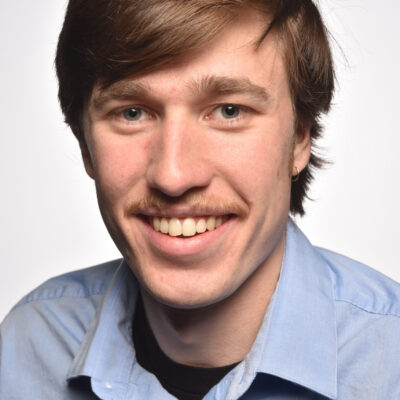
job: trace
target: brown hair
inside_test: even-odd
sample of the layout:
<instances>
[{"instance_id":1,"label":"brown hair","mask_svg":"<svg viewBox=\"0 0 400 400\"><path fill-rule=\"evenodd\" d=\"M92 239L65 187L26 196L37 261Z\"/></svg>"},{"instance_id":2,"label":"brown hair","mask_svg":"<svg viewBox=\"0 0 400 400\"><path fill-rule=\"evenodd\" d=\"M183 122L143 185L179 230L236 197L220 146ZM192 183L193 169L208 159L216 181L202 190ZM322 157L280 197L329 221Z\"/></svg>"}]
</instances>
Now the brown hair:
<instances>
[{"instance_id":1,"label":"brown hair","mask_svg":"<svg viewBox=\"0 0 400 400\"><path fill-rule=\"evenodd\" d=\"M83 141L82 116L95 84L99 83L105 87L122 79L147 73L174 62L181 56L204 45L228 24L241 9L251 7L266 14L266 30L260 42L273 30L282 45L297 124L297 128L310 127L312 146L312 152L309 164L301 173L298 180L292 183L290 211L294 214L304 215L303 202L313 176L311 171L322 166L323 160L315 154L315 140L321 135L320 114L329 110L334 88L334 74L330 49L326 30L318 10L311 0L69 0L64 23L59 39L55 64L59 83L59 99L65 119L78 139Z\"/></svg>"}]
</instances>

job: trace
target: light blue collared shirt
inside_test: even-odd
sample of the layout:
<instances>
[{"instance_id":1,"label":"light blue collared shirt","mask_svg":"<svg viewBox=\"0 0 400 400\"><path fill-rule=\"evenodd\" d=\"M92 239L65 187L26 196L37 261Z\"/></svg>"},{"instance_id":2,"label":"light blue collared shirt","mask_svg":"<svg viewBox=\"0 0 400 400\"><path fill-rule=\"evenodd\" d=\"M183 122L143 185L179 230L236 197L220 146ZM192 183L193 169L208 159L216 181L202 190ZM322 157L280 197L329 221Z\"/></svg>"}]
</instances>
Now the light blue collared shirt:
<instances>
[{"instance_id":1,"label":"light blue collared shirt","mask_svg":"<svg viewBox=\"0 0 400 400\"><path fill-rule=\"evenodd\" d=\"M205 400L302 399L379 400L400 400L400 285L379 273L359 263L334 253L313 247L297 227L288 220L285 252L279 282L256 340L246 358L231 371L205 396ZM132 338L132 324L138 290L134 276L124 261L114 261L102 265L70 273L51 279L29 294L16 305L1 325L0 350L0 400L68 400L90 399L117 400L175 399L160 384L156 378L137 363Z\"/></svg>"}]
</instances>

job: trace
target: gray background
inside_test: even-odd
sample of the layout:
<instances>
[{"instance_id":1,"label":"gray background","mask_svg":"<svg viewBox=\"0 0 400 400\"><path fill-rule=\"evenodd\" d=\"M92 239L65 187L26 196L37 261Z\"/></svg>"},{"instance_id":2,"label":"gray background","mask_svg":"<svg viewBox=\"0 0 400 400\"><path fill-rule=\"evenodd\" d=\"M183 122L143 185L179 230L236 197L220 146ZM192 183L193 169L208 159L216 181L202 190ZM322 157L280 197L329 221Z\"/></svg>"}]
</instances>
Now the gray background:
<instances>
[{"instance_id":1,"label":"gray background","mask_svg":"<svg viewBox=\"0 0 400 400\"><path fill-rule=\"evenodd\" d=\"M77 143L63 122L56 98L57 89L53 64L57 36L61 26L66 2L57 0L16 0L12 2L2 0L0 4L0 99L1 121L0 148L0 321L17 300L47 278L71 270L96 264L120 256L103 225L96 203L93 183L84 173ZM296 220L314 244L332 249L364 262L400 282L400 270L397 258L400 234L398 208L400 203L398 154L400 147L398 120L399 116L400 70L399 42L400 34L400 3L395 0L321 0L320 5L331 32L340 46L333 43L339 84L332 112L325 120L326 130L321 146L334 164L319 174L310 194L315 201L307 203L307 216Z\"/></svg>"}]
</instances>

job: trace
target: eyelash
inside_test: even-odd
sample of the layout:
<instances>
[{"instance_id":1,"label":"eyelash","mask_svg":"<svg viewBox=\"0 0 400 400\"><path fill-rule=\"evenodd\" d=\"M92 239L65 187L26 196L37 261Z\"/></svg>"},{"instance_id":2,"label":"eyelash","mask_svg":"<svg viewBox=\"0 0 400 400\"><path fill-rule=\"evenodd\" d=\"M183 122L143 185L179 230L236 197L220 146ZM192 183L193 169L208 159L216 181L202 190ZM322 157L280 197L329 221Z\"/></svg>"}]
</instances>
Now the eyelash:
<instances>
[{"instance_id":1,"label":"eyelash","mask_svg":"<svg viewBox=\"0 0 400 400\"><path fill-rule=\"evenodd\" d=\"M229 118L224 118L221 114L220 116L222 121L223 119L224 123L224 124L228 124L230 125L239 123L239 122L246 116L242 114L248 114L251 110L247 107L236 104L230 103L222 103L224 104L219 104L214 107L211 112L206 115L206 119L207 119L214 113L219 110L221 110L220 111L222 115L222 109L224 107L228 107L230 106L235 108L239 111L239 115L235 117Z\"/></svg>"},{"instance_id":2,"label":"eyelash","mask_svg":"<svg viewBox=\"0 0 400 400\"><path fill-rule=\"evenodd\" d=\"M252 110L248 107L232 103L222 103L216 105L212 107L211 111L206 113L205 118L206 120L211 122L214 120L218 125L222 126L222 125L230 127L230 126L238 124L244 119L246 114L249 114ZM123 107L111 112L111 116L116 119L120 121L124 124L131 125L138 125L147 121L155 118L153 113L149 111L145 107L138 105L131 105L133 106ZM131 121L125 118L123 113L131 109L137 109L141 110L141 112L146 114L147 118L136 120ZM222 108L230 106L237 108L239 112L238 116L230 118L223 118L222 113ZM221 114L216 118L212 119L212 115L218 111L219 109Z\"/></svg>"},{"instance_id":3,"label":"eyelash","mask_svg":"<svg viewBox=\"0 0 400 400\"><path fill-rule=\"evenodd\" d=\"M136 125L144 121L154 119L153 113L149 111L144 107L142 106L134 105L132 106L124 107L113 111L110 113L111 117L130 125L130 124L134 124ZM135 120L131 121L125 118L123 114L127 111L128 111L132 109L137 109L142 111L140 112L147 114L148 118L140 119L135 121Z\"/></svg>"}]
</instances>

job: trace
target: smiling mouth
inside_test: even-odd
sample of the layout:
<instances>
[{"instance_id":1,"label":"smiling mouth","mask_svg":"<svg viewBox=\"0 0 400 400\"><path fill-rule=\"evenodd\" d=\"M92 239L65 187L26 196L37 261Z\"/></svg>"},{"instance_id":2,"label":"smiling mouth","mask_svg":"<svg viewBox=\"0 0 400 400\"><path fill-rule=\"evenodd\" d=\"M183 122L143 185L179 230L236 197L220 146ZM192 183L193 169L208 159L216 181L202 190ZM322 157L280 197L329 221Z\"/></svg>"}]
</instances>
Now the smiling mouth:
<instances>
[{"instance_id":1,"label":"smiling mouth","mask_svg":"<svg viewBox=\"0 0 400 400\"><path fill-rule=\"evenodd\" d=\"M142 216L146 221L155 231L174 237L192 237L206 232L215 230L227 221L232 215L223 215L221 216L183 217L185 218L172 217Z\"/></svg>"}]
</instances>

